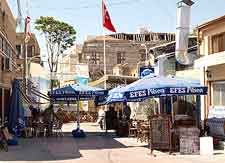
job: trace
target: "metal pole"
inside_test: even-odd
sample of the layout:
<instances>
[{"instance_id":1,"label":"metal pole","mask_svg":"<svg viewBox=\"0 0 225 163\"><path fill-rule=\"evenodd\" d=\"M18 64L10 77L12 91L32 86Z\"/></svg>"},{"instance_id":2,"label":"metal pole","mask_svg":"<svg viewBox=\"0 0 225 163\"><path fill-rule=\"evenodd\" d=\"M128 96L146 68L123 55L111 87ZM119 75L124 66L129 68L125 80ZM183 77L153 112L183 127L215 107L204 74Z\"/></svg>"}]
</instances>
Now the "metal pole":
<instances>
[{"instance_id":1,"label":"metal pole","mask_svg":"<svg viewBox=\"0 0 225 163\"><path fill-rule=\"evenodd\" d=\"M104 30L103 28L104 42L103 43L103 47L104 53L103 51L104 55L103 53L104 61L104 74L105 78L104 83L104 88L105 90L107 86L106 79L106 43Z\"/></svg>"},{"instance_id":2,"label":"metal pole","mask_svg":"<svg viewBox=\"0 0 225 163\"><path fill-rule=\"evenodd\" d=\"M146 44L142 44L140 45L145 47L145 66L148 66L148 62L147 64L148 58L148 50Z\"/></svg>"},{"instance_id":3,"label":"metal pole","mask_svg":"<svg viewBox=\"0 0 225 163\"><path fill-rule=\"evenodd\" d=\"M4 98L5 100L4 95L4 88L2 88L2 125L4 125L4 111L5 103L4 105L5 101Z\"/></svg>"},{"instance_id":4,"label":"metal pole","mask_svg":"<svg viewBox=\"0 0 225 163\"><path fill-rule=\"evenodd\" d=\"M103 43L103 49L104 53L103 51L104 63L104 79L105 77L104 82L104 88L106 91L107 87L107 79L106 72L107 74L106 63L106 42L105 37L104 26L103 29L103 38L104 36ZM107 105L104 106L106 112L107 109Z\"/></svg>"},{"instance_id":5,"label":"metal pole","mask_svg":"<svg viewBox=\"0 0 225 163\"><path fill-rule=\"evenodd\" d=\"M78 95L77 106L77 128L79 132L80 128L80 119L79 106L80 108L79 104L80 100L79 102L79 97Z\"/></svg>"},{"instance_id":6,"label":"metal pole","mask_svg":"<svg viewBox=\"0 0 225 163\"><path fill-rule=\"evenodd\" d=\"M173 102L173 96L171 96L171 107L172 119L172 125L174 122L174 115Z\"/></svg>"},{"instance_id":7,"label":"metal pole","mask_svg":"<svg viewBox=\"0 0 225 163\"><path fill-rule=\"evenodd\" d=\"M25 41L25 45L24 58L24 70L23 74L24 88L24 93L27 94L27 88L26 90L27 84L27 44Z\"/></svg>"},{"instance_id":8,"label":"metal pole","mask_svg":"<svg viewBox=\"0 0 225 163\"><path fill-rule=\"evenodd\" d=\"M27 42L25 45L25 66L26 64L25 69L25 80L26 88L25 86L26 90L26 95L28 93L27 88L28 84L27 75L28 71L27 58Z\"/></svg>"},{"instance_id":9,"label":"metal pole","mask_svg":"<svg viewBox=\"0 0 225 163\"><path fill-rule=\"evenodd\" d=\"M146 52L145 55L146 53L145 59L146 63L148 59L148 52L147 47L144 43Z\"/></svg>"}]
</instances>

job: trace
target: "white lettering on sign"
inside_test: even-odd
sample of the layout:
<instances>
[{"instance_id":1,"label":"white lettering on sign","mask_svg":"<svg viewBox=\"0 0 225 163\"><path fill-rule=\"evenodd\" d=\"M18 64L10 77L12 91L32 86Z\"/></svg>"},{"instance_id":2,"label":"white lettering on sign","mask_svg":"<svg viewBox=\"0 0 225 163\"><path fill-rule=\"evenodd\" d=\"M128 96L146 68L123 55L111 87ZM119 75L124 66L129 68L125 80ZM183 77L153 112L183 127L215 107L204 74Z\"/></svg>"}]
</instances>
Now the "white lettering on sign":
<instances>
[{"instance_id":1,"label":"white lettering on sign","mask_svg":"<svg viewBox=\"0 0 225 163\"><path fill-rule=\"evenodd\" d=\"M143 97L147 95L145 90L141 90L143 91L130 92L130 98L141 97Z\"/></svg>"},{"instance_id":2,"label":"white lettering on sign","mask_svg":"<svg viewBox=\"0 0 225 163\"><path fill-rule=\"evenodd\" d=\"M149 95L153 95L164 94L165 93L165 89L149 89L148 92Z\"/></svg>"},{"instance_id":3,"label":"white lettering on sign","mask_svg":"<svg viewBox=\"0 0 225 163\"><path fill-rule=\"evenodd\" d=\"M183 94L187 91L184 91L187 89L183 88L170 88L170 93L173 94Z\"/></svg>"},{"instance_id":4,"label":"white lettering on sign","mask_svg":"<svg viewBox=\"0 0 225 163\"><path fill-rule=\"evenodd\" d=\"M188 88L187 91L187 93L195 93L199 94L203 93L203 89L201 88Z\"/></svg>"}]
</instances>

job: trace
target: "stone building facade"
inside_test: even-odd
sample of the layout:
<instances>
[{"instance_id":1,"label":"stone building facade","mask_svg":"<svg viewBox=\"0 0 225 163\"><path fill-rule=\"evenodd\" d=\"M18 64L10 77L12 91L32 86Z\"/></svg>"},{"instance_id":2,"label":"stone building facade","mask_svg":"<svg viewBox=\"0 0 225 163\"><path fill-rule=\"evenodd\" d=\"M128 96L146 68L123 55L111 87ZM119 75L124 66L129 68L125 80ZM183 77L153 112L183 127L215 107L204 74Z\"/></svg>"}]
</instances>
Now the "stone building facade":
<instances>
[{"instance_id":1,"label":"stone building facade","mask_svg":"<svg viewBox=\"0 0 225 163\"><path fill-rule=\"evenodd\" d=\"M60 82L60 86L63 86L68 84L72 84L76 83L76 82L75 78L78 73L79 69L83 65L85 66L86 63L82 64L81 57L82 54L81 53L82 45L80 44L75 44L67 50L66 51L63 55L61 59L58 64L58 70ZM87 70L88 72L88 69Z\"/></svg>"},{"instance_id":2,"label":"stone building facade","mask_svg":"<svg viewBox=\"0 0 225 163\"><path fill-rule=\"evenodd\" d=\"M175 34L167 33L155 33L151 32L146 34L129 34L119 33L111 35L105 36L106 58L106 75L121 75L137 77L137 69L138 65L146 60L146 54L148 61L150 57L148 55L149 48L163 43L167 43L175 40ZM99 36L87 39L84 43L82 51L82 55L81 62L89 64L89 72L91 80L96 80L100 78L104 75L104 42L104 36Z\"/></svg>"},{"instance_id":3,"label":"stone building facade","mask_svg":"<svg viewBox=\"0 0 225 163\"><path fill-rule=\"evenodd\" d=\"M16 51L15 53L16 32L16 21L7 3L7 0L1 0L0 3L0 109L1 119L3 120L4 119L4 115L8 107L10 94L11 84L11 83L15 76L16 60L15 62Z\"/></svg>"}]
</instances>

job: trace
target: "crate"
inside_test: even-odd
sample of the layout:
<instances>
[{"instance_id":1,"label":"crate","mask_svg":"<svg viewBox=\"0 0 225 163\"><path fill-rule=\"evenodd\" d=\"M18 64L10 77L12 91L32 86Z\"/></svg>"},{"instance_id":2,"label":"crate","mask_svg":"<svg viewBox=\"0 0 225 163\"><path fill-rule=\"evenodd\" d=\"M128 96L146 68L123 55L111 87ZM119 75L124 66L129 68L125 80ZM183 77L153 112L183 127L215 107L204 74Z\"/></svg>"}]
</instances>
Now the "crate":
<instances>
[{"instance_id":1,"label":"crate","mask_svg":"<svg viewBox=\"0 0 225 163\"><path fill-rule=\"evenodd\" d=\"M199 137L193 136L189 137L191 136L180 136L180 154L199 154L200 152L200 141Z\"/></svg>"}]
</instances>

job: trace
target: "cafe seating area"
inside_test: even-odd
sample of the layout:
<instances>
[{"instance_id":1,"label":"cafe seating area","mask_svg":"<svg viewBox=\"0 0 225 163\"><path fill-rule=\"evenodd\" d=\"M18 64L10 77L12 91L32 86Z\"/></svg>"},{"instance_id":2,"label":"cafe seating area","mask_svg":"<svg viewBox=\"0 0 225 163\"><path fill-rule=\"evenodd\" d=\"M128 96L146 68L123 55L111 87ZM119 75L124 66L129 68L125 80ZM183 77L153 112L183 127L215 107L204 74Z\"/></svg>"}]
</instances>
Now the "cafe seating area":
<instances>
[{"instance_id":1,"label":"cafe seating area","mask_svg":"<svg viewBox=\"0 0 225 163\"><path fill-rule=\"evenodd\" d=\"M52 122L43 122L43 121L40 117L39 119L34 121L35 120L29 119L27 125L24 129L23 136L26 138L39 137L56 136L63 136L62 129L63 122L59 120L55 120Z\"/></svg>"},{"instance_id":2,"label":"cafe seating area","mask_svg":"<svg viewBox=\"0 0 225 163\"><path fill-rule=\"evenodd\" d=\"M149 127L150 127L149 122L148 120L144 121L145 120L131 120L127 123L129 123L129 132L128 136L131 137L133 137L137 139L137 141L144 142L148 143L149 141L149 130L150 132Z\"/></svg>"}]
</instances>

